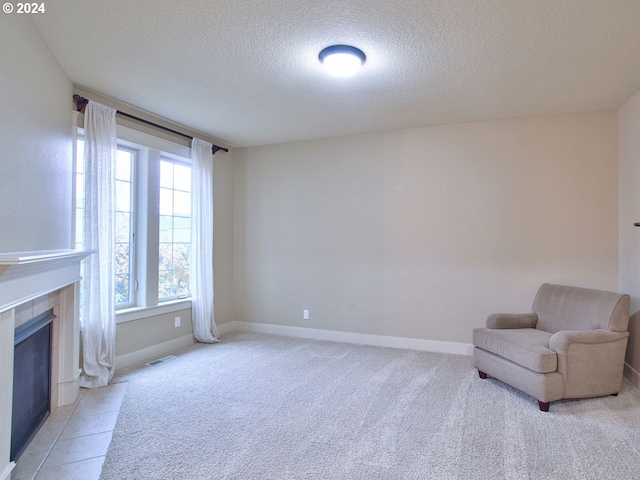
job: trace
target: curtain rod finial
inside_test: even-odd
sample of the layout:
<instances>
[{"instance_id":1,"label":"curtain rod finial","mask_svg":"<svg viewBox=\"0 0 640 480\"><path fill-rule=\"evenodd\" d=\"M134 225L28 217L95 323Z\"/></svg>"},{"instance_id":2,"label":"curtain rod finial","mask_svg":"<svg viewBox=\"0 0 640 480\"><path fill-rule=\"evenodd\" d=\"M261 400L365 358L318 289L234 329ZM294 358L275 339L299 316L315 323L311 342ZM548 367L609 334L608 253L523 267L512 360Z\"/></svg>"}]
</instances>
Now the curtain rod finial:
<instances>
[{"instance_id":1,"label":"curtain rod finial","mask_svg":"<svg viewBox=\"0 0 640 480\"><path fill-rule=\"evenodd\" d=\"M225 151L223 152L228 152L228 149L226 148L224 148L214 144L213 146L212 144L212 156L220 150Z\"/></svg>"},{"instance_id":2,"label":"curtain rod finial","mask_svg":"<svg viewBox=\"0 0 640 480\"><path fill-rule=\"evenodd\" d=\"M82 112L86 106L88 104L89 100L79 95L75 94L73 96L73 100L75 101L76 105L76 109L78 112Z\"/></svg>"}]
</instances>

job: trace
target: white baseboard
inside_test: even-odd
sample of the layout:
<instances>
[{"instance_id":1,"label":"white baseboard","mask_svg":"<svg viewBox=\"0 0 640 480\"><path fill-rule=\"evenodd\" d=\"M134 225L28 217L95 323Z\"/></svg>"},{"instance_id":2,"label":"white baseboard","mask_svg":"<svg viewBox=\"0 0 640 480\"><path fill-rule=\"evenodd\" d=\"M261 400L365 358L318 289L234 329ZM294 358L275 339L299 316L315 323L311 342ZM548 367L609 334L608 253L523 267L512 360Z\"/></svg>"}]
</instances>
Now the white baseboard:
<instances>
[{"instance_id":1,"label":"white baseboard","mask_svg":"<svg viewBox=\"0 0 640 480\"><path fill-rule=\"evenodd\" d=\"M633 384L637 387L640 387L640 372L639 372L632 367L627 363L625 361L624 366L624 376Z\"/></svg>"},{"instance_id":2,"label":"white baseboard","mask_svg":"<svg viewBox=\"0 0 640 480\"><path fill-rule=\"evenodd\" d=\"M236 322L232 321L217 326L220 334L223 335L235 330L239 330L238 329L235 325Z\"/></svg>"},{"instance_id":3,"label":"white baseboard","mask_svg":"<svg viewBox=\"0 0 640 480\"><path fill-rule=\"evenodd\" d=\"M298 327L235 321L224 324L224 332L220 326L221 333L225 333L235 330L263 333L317 340L359 344L384 347L464 355L471 356L473 351L473 345L463 343L418 339L347 332Z\"/></svg>"},{"instance_id":4,"label":"white baseboard","mask_svg":"<svg viewBox=\"0 0 640 480\"><path fill-rule=\"evenodd\" d=\"M117 356L116 361L116 368L122 368L137 363L146 362L165 355L173 351L190 345L195 343L194 336L190 334L158 344L129 353Z\"/></svg>"}]
</instances>

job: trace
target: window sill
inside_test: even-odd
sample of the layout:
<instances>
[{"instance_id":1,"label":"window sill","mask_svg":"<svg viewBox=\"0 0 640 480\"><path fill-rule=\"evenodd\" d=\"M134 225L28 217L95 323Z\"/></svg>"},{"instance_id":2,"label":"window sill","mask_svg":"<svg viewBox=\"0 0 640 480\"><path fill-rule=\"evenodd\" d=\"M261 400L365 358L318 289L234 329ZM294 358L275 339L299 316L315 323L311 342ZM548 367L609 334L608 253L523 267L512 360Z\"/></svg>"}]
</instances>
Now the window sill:
<instances>
[{"instance_id":1,"label":"window sill","mask_svg":"<svg viewBox=\"0 0 640 480\"><path fill-rule=\"evenodd\" d=\"M190 298L187 299L181 299L165 302L155 306L145 307L137 307L124 309L116 311L116 324L124 323L164 314L192 308L192 302Z\"/></svg>"}]
</instances>

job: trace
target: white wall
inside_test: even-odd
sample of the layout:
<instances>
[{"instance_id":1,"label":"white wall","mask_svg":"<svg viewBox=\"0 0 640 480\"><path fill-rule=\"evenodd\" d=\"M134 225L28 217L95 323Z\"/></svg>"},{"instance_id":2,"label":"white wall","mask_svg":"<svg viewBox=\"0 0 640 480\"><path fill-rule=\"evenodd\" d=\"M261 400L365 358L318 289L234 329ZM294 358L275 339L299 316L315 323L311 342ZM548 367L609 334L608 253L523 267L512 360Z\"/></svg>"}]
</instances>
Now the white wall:
<instances>
[{"instance_id":1,"label":"white wall","mask_svg":"<svg viewBox=\"0 0 640 480\"><path fill-rule=\"evenodd\" d=\"M610 111L424 128L236 150L235 319L242 321L424 339L471 343L471 328L483 325L487 314L497 311L527 311L541 282L554 282L617 290L617 113ZM310 309L311 319L302 321L302 309Z\"/></svg>"},{"instance_id":2,"label":"white wall","mask_svg":"<svg viewBox=\"0 0 640 480\"><path fill-rule=\"evenodd\" d=\"M72 85L27 15L2 14L0 20L0 143L0 252L4 252L71 248L72 162L72 150L71 131Z\"/></svg>"},{"instance_id":3,"label":"white wall","mask_svg":"<svg viewBox=\"0 0 640 480\"><path fill-rule=\"evenodd\" d=\"M631 295L631 305L630 336L626 359L627 367L625 373L636 385L640 385L640 236L640 229L632 224L640 221L640 91L619 109L619 247L620 251L619 264L620 290Z\"/></svg>"}]
</instances>

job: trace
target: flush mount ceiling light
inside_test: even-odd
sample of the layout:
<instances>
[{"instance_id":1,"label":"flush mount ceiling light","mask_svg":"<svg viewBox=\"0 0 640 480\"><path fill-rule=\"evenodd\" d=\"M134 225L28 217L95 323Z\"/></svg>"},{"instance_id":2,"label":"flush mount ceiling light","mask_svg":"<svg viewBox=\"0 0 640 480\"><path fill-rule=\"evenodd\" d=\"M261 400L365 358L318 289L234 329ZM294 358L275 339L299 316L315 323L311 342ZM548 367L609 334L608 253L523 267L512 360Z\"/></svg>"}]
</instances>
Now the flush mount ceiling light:
<instances>
[{"instance_id":1,"label":"flush mount ceiling light","mask_svg":"<svg viewBox=\"0 0 640 480\"><path fill-rule=\"evenodd\" d=\"M331 75L339 77L349 77L355 75L365 62L366 58L365 54L359 49L355 47L347 45L334 45L324 48L319 54L319 60Z\"/></svg>"}]
</instances>

